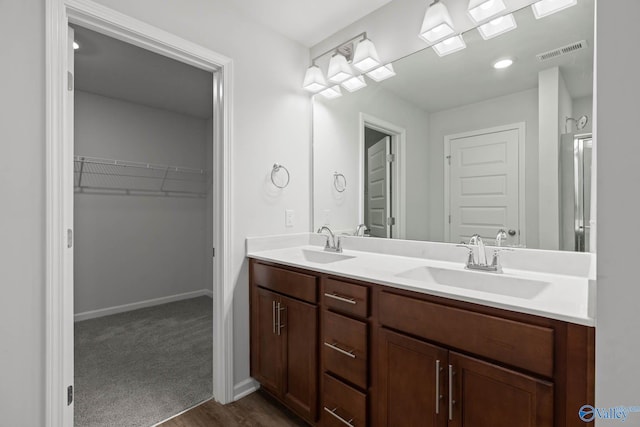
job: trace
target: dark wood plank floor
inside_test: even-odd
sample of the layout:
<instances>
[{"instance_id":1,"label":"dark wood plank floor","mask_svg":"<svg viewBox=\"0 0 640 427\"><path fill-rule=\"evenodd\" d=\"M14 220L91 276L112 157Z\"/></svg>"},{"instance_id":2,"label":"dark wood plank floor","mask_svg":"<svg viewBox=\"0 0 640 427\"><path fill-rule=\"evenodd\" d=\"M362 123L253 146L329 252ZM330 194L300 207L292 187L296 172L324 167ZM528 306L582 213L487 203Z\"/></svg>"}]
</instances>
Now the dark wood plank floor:
<instances>
[{"instance_id":1,"label":"dark wood plank floor","mask_svg":"<svg viewBox=\"0 0 640 427\"><path fill-rule=\"evenodd\" d=\"M160 425L160 427L208 427L219 426L232 427L236 426L247 427L304 427L308 425L264 392L259 391L232 403L224 406L212 401L208 401L185 413Z\"/></svg>"}]
</instances>

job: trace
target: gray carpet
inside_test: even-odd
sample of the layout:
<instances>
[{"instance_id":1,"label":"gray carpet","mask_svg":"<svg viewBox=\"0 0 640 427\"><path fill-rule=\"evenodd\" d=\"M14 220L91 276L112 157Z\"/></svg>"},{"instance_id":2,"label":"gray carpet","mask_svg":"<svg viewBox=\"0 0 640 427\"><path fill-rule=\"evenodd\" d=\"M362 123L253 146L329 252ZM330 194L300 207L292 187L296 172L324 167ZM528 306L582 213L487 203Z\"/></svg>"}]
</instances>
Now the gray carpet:
<instances>
[{"instance_id":1,"label":"gray carpet","mask_svg":"<svg viewBox=\"0 0 640 427\"><path fill-rule=\"evenodd\" d=\"M212 397L212 299L204 296L191 299L75 323L75 427L148 427Z\"/></svg>"}]
</instances>

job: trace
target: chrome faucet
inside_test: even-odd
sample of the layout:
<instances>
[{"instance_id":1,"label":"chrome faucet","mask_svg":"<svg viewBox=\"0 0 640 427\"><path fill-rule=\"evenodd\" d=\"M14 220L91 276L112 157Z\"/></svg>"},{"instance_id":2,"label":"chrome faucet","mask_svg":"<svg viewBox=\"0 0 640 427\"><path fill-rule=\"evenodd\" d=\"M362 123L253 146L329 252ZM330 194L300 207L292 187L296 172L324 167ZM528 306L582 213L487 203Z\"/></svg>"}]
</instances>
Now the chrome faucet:
<instances>
[{"instance_id":1,"label":"chrome faucet","mask_svg":"<svg viewBox=\"0 0 640 427\"><path fill-rule=\"evenodd\" d=\"M496 246L501 247L508 238L506 231L504 229L500 229L498 232L495 240Z\"/></svg>"},{"instance_id":2,"label":"chrome faucet","mask_svg":"<svg viewBox=\"0 0 640 427\"><path fill-rule=\"evenodd\" d=\"M366 231L368 231L368 230L367 226L363 223L357 226L354 235L355 236L363 237L364 236Z\"/></svg>"},{"instance_id":3,"label":"chrome faucet","mask_svg":"<svg viewBox=\"0 0 640 427\"><path fill-rule=\"evenodd\" d=\"M337 239L337 244L335 235L331 229L327 226L323 226L318 229L317 233L322 234L323 231L326 231L330 234L326 236L327 240L324 249L325 251L336 252L342 252L341 241L339 237ZM331 244L330 242L331 239Z\"/></svg>"},{"instance_id":4,"label":"chrome faucet","mask_svg":"<svg viewBox=\"0 0 640 427\"><path fill-rule=\"evenodd\" d=\"M492 257L491 264L487 264L487 258L484 244L481 238L478 234L474 234L471 238L468 245L461 244L456 246L468 248L469 252L465 268L472 270L477 270L489 272L502 273L502 268L500 263L499 254L502 251L512 251L513 249L504 248L494 249Z\"/></svg>"}]
</instances>

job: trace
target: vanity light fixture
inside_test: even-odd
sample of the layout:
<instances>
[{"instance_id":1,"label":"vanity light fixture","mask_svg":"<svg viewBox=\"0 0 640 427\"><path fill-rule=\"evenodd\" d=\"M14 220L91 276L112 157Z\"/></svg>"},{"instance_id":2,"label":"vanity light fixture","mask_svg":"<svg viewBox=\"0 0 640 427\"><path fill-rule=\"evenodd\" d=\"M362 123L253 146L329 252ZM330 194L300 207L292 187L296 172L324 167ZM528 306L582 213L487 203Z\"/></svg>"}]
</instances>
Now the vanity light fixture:
<instances>
[{"instance_id":1,"label":"vanity light fixture","mask_svg":"<svg viewBox=\"0 0 640 427\"><path fill-rule=\"evenodd\" d=\"M347 59L342 53L336 52L331 58L329 64L327 76L328 76L328 80L334 83L340 83L349 78L353 76L353 73L350 66L347 61Z\"/></svg>"},{"instance_id":2,"label":"vanity light fixture","mask_svg":"<svg viewBox=\"0 0 640 427\"><path fill-rule=\"evenodd\" d=\"M315 93L321 90L326 88L327 84L320 68L314 63L306 71L303 83L303 88L308 91Z\"/></svg>"},{"instance_id":3,"label":"vanity light fixture","mask_svg":"<svg viewBox=\"0 0 640 427\"><path fill-rule=\"evenodd\" d=\"M74 50L78 50L80 47L80 46L75 40L73 43L73 48Z\"/></svg>"},{"instance_id":4,"label":"vanity light fixture","mask_svg":"<svg viewBox=\"0 0 640 427\"><path fill-rule=\"evenodd\" d=\"M345 81L340 85L350 92L354 92L367 86L367 85L363 76L357 76L349 79Z\"/></svg>"},{"instance_id":5,"label":"vanity light fixture","mask_svg":"<svg viewBox=\"0 0 640 427\"><path fill-rule=\"evenodd\" d=\"M493 65L493 67L496 69L504 69L509 67L513 64L513 60L508 58L507 58L496 61Z\"/></svg>"},{"instance_id":6,"label":"vanity light fixture","mask_svg":"<svg viewBox=\"0 0 640 427\"><path fill-rule=\"evenodd\" d=\"M506 10L506 6L503 0L470 0L468 10L469 15L473 21L477 24L497 15Z\"/></svg>"},{"instance_id":7,"label":"vanity light fixture","mask_svg":"<svg viewBox=\"0 0 640 427\"><path fill-rule=\"evenodd\" d=\"M434 51L441 57L448 55L466 48L466 43L461 35L456 35L440 42L434 45L433 46Z\"/></svg>"},{"instance_id":8,"label":"vanity light fixture","mask_svg":"<svg viewBox=\"0 0 640 427\"><path fill-rule=\"evenodd\" d=\"M335 86L330 87L320 92L320 95L322 95L326 98L330 99L334 99L342 96L342 92L340 87L339 85L335 85Z\"/></svg>"},{"instance_id":9,"label":"vanity light fixture","mask_svg":"<svg viewBox=\"0 0 640 427\"><path fill-rule=\"evenodd\" d=\"M541 0L531 5L536 19L539 19L560 11L577 4L577 0Z\"/></svg>"},{"instance_id":10,"label":"vanity light fixture","mask_svg":"<svg viewBox=\"0 0 640 427\"><path fill-rule=\"evenodd\" d=\"M392 64L387 64L372 70L365 74L376 82L380 82L388 78L395 76L396 74L393 68Z\"/></svg>"},{"instance_id":11,"label":"vanity light fixture","mask_svg":"<svg viewBox=\"0 0 640 427\"><path fill-rule=\"evenodd\" d=\"M367 72L381 64L375 45L365 35L363 40L359 41L356 47L353 59L353 66L362 72Z\"/></svg>"},{"instance_id":12,"label":"vanity light fixture","mask_svg":"<svg viewBox=\"0 0 640 427\"><path fill-rule=\"evenodd\" d=\"M514 14L508 14L494 19L485 24L479 26L478 30L484 40L487 40L493 38L517 28L517 24L513 15Z\"/></svg>"},{"instance_id":13,"label":"vanity light fixture","mask_svg":"<svg viewBox=\"0 0 640 427\"><path fill-rule=\"evenodd\" d=\"M436 0L427 8L419 35L419 37L428 43L435 43L442 40L455 33L453 22L446 6L437 0Z\"/></svg>"}]
</instances>

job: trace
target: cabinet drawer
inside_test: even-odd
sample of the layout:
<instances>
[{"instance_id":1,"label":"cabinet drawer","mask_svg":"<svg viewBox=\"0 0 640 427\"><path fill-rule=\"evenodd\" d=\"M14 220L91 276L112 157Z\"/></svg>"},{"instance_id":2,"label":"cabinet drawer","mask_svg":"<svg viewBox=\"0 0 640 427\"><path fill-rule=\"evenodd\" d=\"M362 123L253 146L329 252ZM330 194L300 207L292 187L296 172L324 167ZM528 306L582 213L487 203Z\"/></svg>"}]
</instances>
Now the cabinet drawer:
<instances>
[{"instance_id":1,"label":"cabinet drawer","mask_svg":"<svg viewBox=\"0 0 640 427\"><path fill-rule=\"evenodd\" d=\"M276 267L261 264L257 262L253 264L252 275L252 282L258 286L276 291L298 299L313 303L317 303L317 278L314 276L291 271Z\"/></svg>"},{"instance_id":2,"label":"cabinet drawer","mask_svg":"<svg viewBox=\"0 0 640 427\"><path fill-rule=\"evenodd\" d=\"M358 391L336 379L326 374L325 373L322 403L321 425L327 427L344 427L348 425L355 427L364 427L367 425L366 412L367 407L365 394Z\"/></svg>"},{"instance_id":3,"label":"cabinet drawer","mask_svg":"<svg viewBox=\"0 0 640 427\"><path fill-rule=\"evenodd\" d=\"M392 328L498 361L549 377L553 377L554 343L554 333L553 329L509 320L465 310L445 306L409 297L402 296L386 292L380 292L379 319L381 324Z\"/></svg>"},{"instance_id":4,"label":"cabinet drawer","mask_svg":"<svg viewBox=\"0 0 640 427\"><path fill-rule=\"evenodd\" d=\"M333 279L328 279L324 282L323 293L323 303L327 308L360 317L368 317L368 287L354 284Z\"/></svg>"},{"instance_id":5,"label":"cabinet drawer","mask_svg":"<svg viewBox=\"0 0 640 427\"><path fill-rule=\"evenodd\" d=\"M325 369L350 382L364 389L367 385L367 324L363 322L324 310L323 315L323 344L322 342Z\"/></svg>"}]
</instances>

